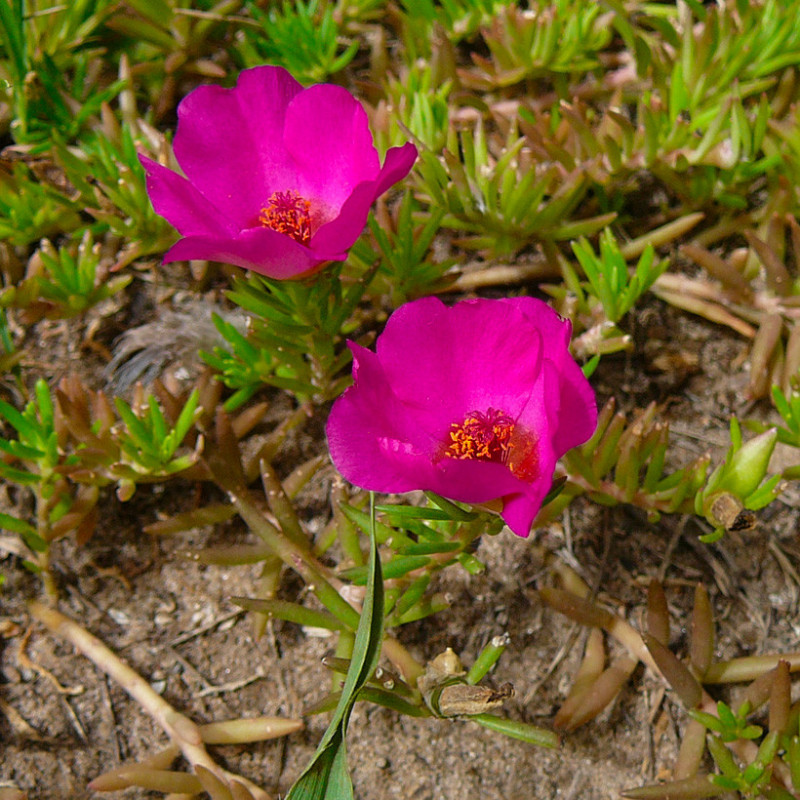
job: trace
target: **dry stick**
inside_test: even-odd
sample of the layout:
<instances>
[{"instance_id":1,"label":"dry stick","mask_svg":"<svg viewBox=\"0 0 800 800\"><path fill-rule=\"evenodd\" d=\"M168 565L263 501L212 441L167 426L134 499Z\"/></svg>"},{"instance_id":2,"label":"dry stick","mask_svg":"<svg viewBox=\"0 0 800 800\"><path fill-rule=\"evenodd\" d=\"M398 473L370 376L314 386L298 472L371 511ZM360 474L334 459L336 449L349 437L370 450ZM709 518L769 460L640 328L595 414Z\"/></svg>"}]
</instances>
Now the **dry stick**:
<instances>
[{"instance_id":1,"label":"dry stick","mask_svg":"<svg viewBox=\"0 0 800 800\"><path fill-rule=\"evenodd\" d=\"M791 672L800 671L800 652L769 654L736 658L723 662L719 662L711 665L703 679L705 683L717 684L750 681L754 680L766 672L776 667L781 660L787 662Z\"/></svg>"},{"instance_id":2,"label":"dry stick","mask_svg":"<svg viewBox=\"0 0 800 800\"><path fill-rule=\"evenodd\" d=\"M29 612L53 633L68 641L97 666L121 685L162 728L176 745L193 768L203 767L226 784L238 782L246 786L256 800L269 800L269 794L245 778L226 772L214 762L205 749L200 730L196 724L175 709L153 690L143 678L118 658L108 647L82 627L61 613L37 601L29 603Z\"/></svg>"},{"instance_id":3,"label":"dry stick","mask_svg":"<svg viewBox=\"0 0 800 800\"><path fill-rule=\"evenodd\" d=\"M751 340L755 336L756 329L743 319L727 309L731 308L745 317L746 313L743 306L732 303L722 290L707 281L689 278L684 275L662 274L653 285L652 290L657 296L674 305L729 327ZM756 321L761 315L758 311L750 314Z\"/></svg>"},{"instance_id":4,"label":"dry stick","mask_svg":"<svg viewBox=\"0 0 800 800\"><path fill-rule=\"evenodd\" d=\"M477 289L501 285L514 285L534 280L539 280L558 277L560 272L547 260L542 259L531 263L515 264L495 264L487 266L485 264L476 262L466 265L457 279L442 289L441 294L448 293L472 291ZM472 266L478 267L473 271L469 271Z\"/></svg>"}]
</instances>

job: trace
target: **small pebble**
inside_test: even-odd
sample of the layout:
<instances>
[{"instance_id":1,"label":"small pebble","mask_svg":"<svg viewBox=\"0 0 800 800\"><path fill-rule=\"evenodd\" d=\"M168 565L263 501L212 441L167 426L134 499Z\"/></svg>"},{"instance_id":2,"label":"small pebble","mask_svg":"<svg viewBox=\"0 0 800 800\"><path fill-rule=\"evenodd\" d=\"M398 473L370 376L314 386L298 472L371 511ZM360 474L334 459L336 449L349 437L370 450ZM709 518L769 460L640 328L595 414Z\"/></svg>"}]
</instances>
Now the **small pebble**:
<instances>
[{"instance_id":1,"label":"small pebble","mask_svg":"<svg viewBox=\"0 0 800 800\"><path fill-rule=\"evenodd\" d=\"M109 608L107 612L110 617L119 625L126 628L130 623L130 616L124 611L112 608Z\"/></svg>"},{"instance_id":2,"label":"small pebble","mask_svg":"<svg viewBox=\"0 0 800 800\"><path fill-rule=\"evenodd\" d=\"M171 623L173 619L173 615L165 611L158 611L154 616L154 623L157 627L162 628L167 627Z\"/></svg>"}]
</instances>

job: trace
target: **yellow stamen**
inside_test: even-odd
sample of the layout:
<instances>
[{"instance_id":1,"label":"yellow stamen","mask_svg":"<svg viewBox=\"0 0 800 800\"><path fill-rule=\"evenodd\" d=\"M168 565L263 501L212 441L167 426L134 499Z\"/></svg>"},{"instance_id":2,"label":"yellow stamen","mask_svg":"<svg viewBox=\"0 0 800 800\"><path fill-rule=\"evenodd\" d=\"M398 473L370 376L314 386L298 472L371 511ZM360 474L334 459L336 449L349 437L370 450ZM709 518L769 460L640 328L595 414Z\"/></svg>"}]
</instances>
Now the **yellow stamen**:
<instances>
[{"instance_id":1,"label":"yellow stamen","mask_svg":"<svg viewBox=\"0 0 800 800\"><path fill-rule=\"evenodd\" d=\"M449 441L445 445L444 457L462 460L481 460L506 465L518 479L530 481L537 476L537 457L534 439L505 412L491 408L485 413L472 411L467 414L462 422L450 424Z\"/></svg>"},{"instance_id":2,"label":"yellow stamen","mask_svg":"<svg viewBox=\"0 0 800 800\"><path fill-rule=\"evenodd\" d=\"M481 460L506 463L508 452L512 446L510 440L514 430L514 421L508 415L490 408L487 414L475 411L468 413L462 423L452 423L449 434L450 442L445 452L448 457L464 460Z\"/></svg>"}]
</instances>

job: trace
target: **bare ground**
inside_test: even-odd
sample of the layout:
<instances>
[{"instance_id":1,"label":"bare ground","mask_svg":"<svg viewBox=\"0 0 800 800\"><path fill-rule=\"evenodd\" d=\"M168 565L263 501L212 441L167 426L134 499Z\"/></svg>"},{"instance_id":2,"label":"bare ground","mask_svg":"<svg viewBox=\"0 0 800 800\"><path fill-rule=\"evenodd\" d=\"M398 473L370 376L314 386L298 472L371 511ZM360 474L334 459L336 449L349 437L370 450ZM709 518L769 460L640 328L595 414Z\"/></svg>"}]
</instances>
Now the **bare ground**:
<instances>
[{"instance_id":1,"label":"bare ground","mask_svg":"<svg viewBox=\"0 0 800 800\"><path fill-rule=\"evenodd\" d=\"M546 727L567 692L581 657L586 632L540 604L535 588L548 580L543 553L555 553L573 566L604 600L640 628L647 583L653 575L664 578L673 624L673 649L682 652L694 584L701 580L710 590L718 626L717 657L796 650L800 623L796 569L800 552L796 537L798 492L790 486L782 498L764 511L759 529L710 546L699 545L695 521L666 518L654 525L630 508L603 509L579 499L562 521L524 541L507 531L482 541L476 555L488 565L484 574L473 578L454 566L438 582L453 604L450 610L401 630L401 639L419 659L430 659L450 645L468 664L492 636L508 631L512 643L490 679L498 685L511 681L517 694L506 706L507 715ZM331 679L320 661L332 648L332 640L310 636L292 624L276 622L256 641L251 620L227 599L253 593L256 567L203 567L180 555L185 549L246 540L247 533L235 522L155 541L140 530L161 511L191 507L197 487L177 480L163 488L141 487L129 505L107 497L96 536L80 550L69 540L56 545L54 560L63 598L61 609L108 644L175 706L198 722L264 714L297 717L324 695ZM405 718L380 707L359 705L350 725L349 756L357 796L363 800L496 800L512 798L616 799L622 790L668 776L686 717L669 691L640 665L615 703L596 720L563 737L561 750L549 751L496 735L471 722ZM166 744L165 736L124 692L75 651L30 622L24 602L38 593L38 578L27 573L14 556L6 556L2 566L8 580L0 595L0 753L0 785L12 784L41 799L90 797L87 782L123 761L146 756ZM727 414L745 410L744 343L716 327L690 319L653 300L636 318L633 331L638 347L633 355L605 360L593 380L601 398L614 394L629 410L656 399L673 425L673 453L677 464L709 449L718 454L727 440ZM307 729L286 739L242 747L213 748L218 761L282 797L310 758L325 727L325 717L306 717ZM75 329L39 328L38 368L54 380L79 357L97 386L103 383L100 350L75 352ZM319 515L334 472L328 467L307 494L309 516ZM98 340L107 342L130 321L120 310L115 320L100 322ZM296 447L308 453L324 444L308 436ZM295 598L300 584L287 581L285 596ZM155 796L129 789L122 797ZM714 697L730 697L712 686ZM63 688L37 668L48 670Z\"/></svg>"}]
</instances>

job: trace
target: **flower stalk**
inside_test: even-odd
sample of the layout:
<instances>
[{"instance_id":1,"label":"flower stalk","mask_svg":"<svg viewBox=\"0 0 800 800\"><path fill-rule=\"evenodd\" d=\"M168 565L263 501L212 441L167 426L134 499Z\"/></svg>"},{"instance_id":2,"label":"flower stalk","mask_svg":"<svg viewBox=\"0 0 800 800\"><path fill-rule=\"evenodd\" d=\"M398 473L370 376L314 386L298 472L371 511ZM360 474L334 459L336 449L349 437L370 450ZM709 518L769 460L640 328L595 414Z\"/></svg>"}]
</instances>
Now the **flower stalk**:
<instances>
[{"instance_id":1,"label":"flower stalk","mask_svg":"<svg viewBox=\"0 0 800 800\"><path fill-rule=\"evenodd\" d=\"M359 610L344 599L341 592L345 585L317 560L307 545L298 545L267 519L255 503L247 490L229 492L229 498L244 521L280 559L302 577L307 586L327 609L352 632L358 627ZM382 647L384 654L397 668L405 680L413 684L422 671L422 667L399 641L388 635L384 639Z\"/></svg>"}]
</instances>

